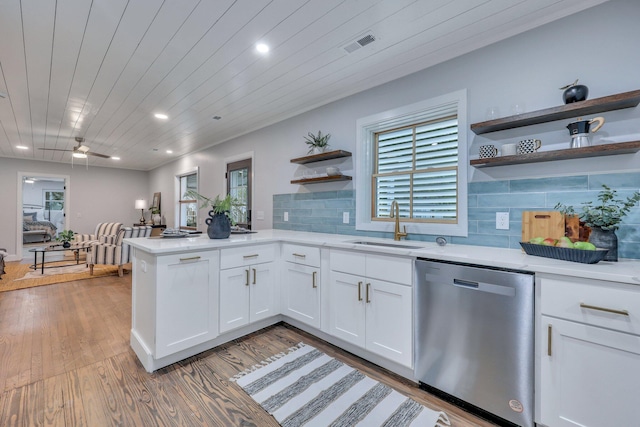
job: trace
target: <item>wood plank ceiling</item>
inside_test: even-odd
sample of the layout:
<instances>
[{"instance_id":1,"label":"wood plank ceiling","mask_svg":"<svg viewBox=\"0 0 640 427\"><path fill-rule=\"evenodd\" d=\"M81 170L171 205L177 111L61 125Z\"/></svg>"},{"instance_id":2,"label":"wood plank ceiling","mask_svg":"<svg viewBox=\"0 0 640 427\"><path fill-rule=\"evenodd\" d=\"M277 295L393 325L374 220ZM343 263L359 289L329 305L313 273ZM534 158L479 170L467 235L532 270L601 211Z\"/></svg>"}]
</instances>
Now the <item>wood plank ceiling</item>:
<instances>
[{"instance_id":1,"label":"wood plank ceiling","mask_svg":"<svg viewBox=\"0 0 640 427\"><path fill-rule=\"evenodd\" d=\"M604 0L193 0L0 0L0 156L70 163L70 152L39 149L72 150L77 144L74 137L83 137L91 152L121 157L119 161L89 156L89 165L149 170L182 156L425 68L600 3ZM371 32L377 40L349 54L343 47ZM266 42L272 49L265 55L256 52L256 42ZM165 112L170 118L162 122L152 115Z\"/></svg>"}]
</instances>

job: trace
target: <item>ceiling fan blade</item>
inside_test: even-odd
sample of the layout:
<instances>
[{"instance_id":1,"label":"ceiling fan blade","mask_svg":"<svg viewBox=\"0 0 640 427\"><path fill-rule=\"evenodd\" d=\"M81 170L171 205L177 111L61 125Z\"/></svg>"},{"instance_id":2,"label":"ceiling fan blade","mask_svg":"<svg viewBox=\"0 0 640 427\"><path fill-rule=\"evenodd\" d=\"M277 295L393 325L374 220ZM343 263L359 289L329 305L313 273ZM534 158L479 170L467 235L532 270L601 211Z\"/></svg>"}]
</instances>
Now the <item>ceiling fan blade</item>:
<instances>
[{"instance_id":1,"label":"ceiling fan blade","mask_svg":"<svg viewBox=\"0 0 640 427\"><path fill-rule=\"evenodd\" d=\"M38 148L39 150L50 151L57 151L68 152L72 152L73 150L60 149L50 148Z\"/></svg>"},{"instance_id":2,"label":"ceiling fan blade","mask_svg":"<svg viewBox=\"0 0 640 427\"><path fill-rule=\"evenodd\" d=\"M89 151L88 151L84 153L84 154L97 157L104 158L111 158L111 156L106 155Z\"/></svg>"}]
</instances>

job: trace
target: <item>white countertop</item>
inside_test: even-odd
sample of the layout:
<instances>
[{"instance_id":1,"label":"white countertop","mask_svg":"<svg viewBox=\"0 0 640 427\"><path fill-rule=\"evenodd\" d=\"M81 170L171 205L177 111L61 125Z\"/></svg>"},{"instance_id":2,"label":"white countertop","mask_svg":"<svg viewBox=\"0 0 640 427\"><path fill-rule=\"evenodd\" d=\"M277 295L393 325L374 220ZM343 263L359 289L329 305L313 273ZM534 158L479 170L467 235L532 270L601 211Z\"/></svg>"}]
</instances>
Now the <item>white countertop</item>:
<instances>
[{"instance_id":1,"label":"white countertop","mask_svg":"<svg viewBox=\"0 0 640 427\"><path fill-rule=\"evenodd\" d=\"M368 252L443 260L530 271L537 273L546 273L635 284L640 286L640 260L621 260L617 262L600 261L596 264L585 264L527 255L518 249L511 249L480 246L448 244L442 248L434 242L428 242L405 240L396 243L392 240L359 236L280 230L260 230L256 233L231 235L228 239L209 239L206 233L194 237L176 238L142 238L124 239L132 246L145 252L158 255L250 245L255 243L286 242L346 249L355 249ZM362 241L415 246L411 248L402 248L356 244L355 241Z\"/></svg>"}]
</instances>

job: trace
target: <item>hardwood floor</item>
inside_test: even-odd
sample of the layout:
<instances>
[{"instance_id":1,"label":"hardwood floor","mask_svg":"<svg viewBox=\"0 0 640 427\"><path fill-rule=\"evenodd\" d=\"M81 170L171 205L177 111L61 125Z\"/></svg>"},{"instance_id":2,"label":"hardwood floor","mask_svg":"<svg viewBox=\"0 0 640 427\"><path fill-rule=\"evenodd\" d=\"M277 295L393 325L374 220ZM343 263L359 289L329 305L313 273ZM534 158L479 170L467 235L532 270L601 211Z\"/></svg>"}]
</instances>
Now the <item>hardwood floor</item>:
<instances>
[{"instance_id":1,"label":"hardwood floor","mask_svg":"<svg viewBox=\"0 0 640 427\"><path fill-rule=\"evenodd\" d=\"M278 426L277 422L235 384L227 379L239 372L302 341L357 368L431 408L445 410L455 427L493 426L420 390L412 383L286 324L277 325L236 340L150 374L145 371L128 345L131 320L131 276L107 277L0 293L0 426L36 425L59 426L153 426Z\"/></svg>"}]
</instances>

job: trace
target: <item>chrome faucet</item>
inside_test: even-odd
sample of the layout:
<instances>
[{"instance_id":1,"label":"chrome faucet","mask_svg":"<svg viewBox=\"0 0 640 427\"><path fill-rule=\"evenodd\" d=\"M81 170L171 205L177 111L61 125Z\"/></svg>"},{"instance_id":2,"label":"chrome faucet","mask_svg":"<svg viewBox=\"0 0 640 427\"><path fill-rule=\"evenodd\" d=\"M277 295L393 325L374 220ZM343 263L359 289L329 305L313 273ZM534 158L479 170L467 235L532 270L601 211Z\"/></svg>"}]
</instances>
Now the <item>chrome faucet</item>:
<instances>
[{"instance_id":1,"label":"chrome faucet","mask_svg":"<svg viewBox=\"0 0 640 427\"><path fill-rule=\"evenodd\" d=\"M400 230L399 210L399 206L396 200L392 200L391 206L390 217L393 218L395 217L394 240L399 241L401 238L409 236L406 230L406 224L402 233Z\"/></svg>"}]
</instances>

